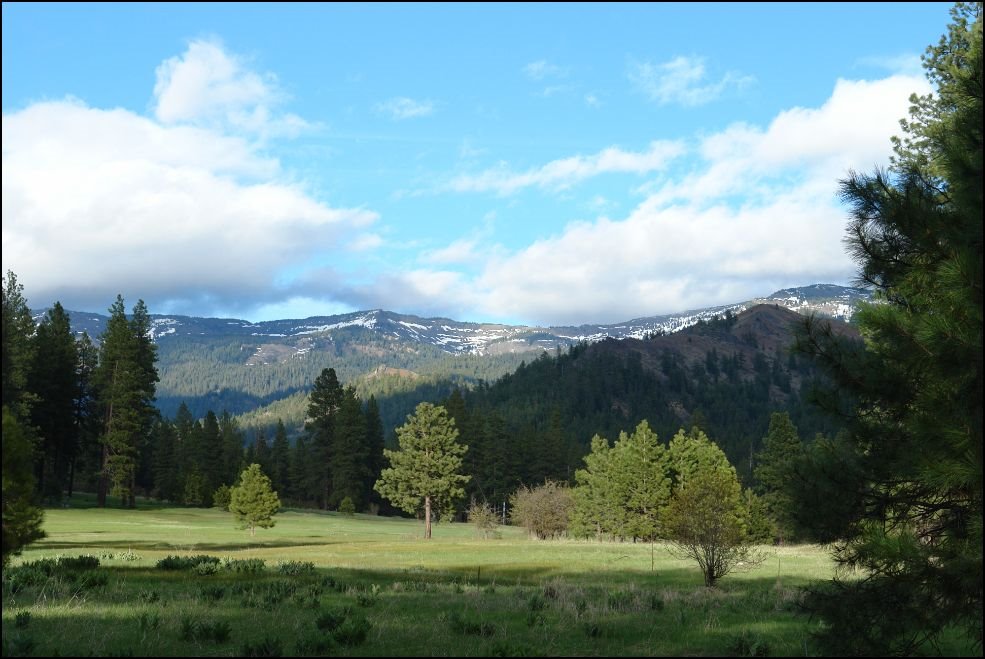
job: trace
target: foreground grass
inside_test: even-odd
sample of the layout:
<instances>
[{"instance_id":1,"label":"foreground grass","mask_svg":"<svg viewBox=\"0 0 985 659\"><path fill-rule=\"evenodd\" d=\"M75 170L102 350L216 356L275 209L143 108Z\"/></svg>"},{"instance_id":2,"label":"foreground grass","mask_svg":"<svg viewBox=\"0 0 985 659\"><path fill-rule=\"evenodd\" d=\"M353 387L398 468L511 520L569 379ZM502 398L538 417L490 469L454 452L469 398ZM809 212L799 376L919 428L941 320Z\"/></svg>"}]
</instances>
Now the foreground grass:
<instances>
[{"instance_id":1,"label":"foreground grass","mask_svg":"<svg viewBox=\"0 0 985 659\"><path fill-rule=\"evenodd\" d=\"M260 530L255 538L235 528L229 514L214 510L150 507L135 511L87 508L47 510L45 520L46 539L30 547L3 575L3 655L169 655L254 656L342 654L356 656L402 655L501 656L562 655L632 655L812 654L810 622L796 612L799 586L831 576L833 567L825 551L809 546L770 549L771 557L762 566L727 577L717 589L706 589L694 565L674 559L662 545L529 540L521 530L505 527L498 539L478 540L468 524L439 524L431 541L421 539L422 524L409 520L295 511L281 512L273 529ZM203 554L225 559L227 567L205 575L190 569L167 571L154 567L161 558ZM52 569L49 575L29 566L42 558L74 557L85 553L100 559L96 570Z\"/></svg>"}]
</instances>

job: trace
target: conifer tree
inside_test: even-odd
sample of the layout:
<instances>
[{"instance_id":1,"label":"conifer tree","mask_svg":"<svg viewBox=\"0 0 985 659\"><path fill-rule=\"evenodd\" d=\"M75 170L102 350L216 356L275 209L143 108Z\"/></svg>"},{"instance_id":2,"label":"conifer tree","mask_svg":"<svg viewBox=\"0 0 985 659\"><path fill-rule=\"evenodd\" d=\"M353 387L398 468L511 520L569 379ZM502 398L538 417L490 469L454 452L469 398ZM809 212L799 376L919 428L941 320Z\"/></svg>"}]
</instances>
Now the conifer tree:
<instances>
[{"instance_id":1,"label":"conifer tree","mask_svg":"<svg viewBox=\"0 0 985 659\"><path fill-rule=\"evenodd\" d=\"M232 489L230 495L229 510L233 513L240 524L240 528L248 528L253 537L257 527L264 528L269 528L275 525L273 517L278 511L280 507L280 501L276 492L272 489L270 480L261 470L260 465L253 463L241 475L237 486Z\"/></svg>"},{"instance_id":2,"label":"conifer tree","mask_svg":"<svg viewBox=\"0 0 985 659\"><path fill-rule=\"evenodd\" d=\"M785 411L772 414L767 434L763 439L763 446L758 455L758 463L754 472L758 487L771 518L777 523L781 542L790 532L790 504L787 493L787 483L793 476L793 467L802 447L796 428Z\"/></svg>"},{"instance_id":3,"label":"conifer tree","mask_svg":"<svg viewBox=\"0 0 985 659\"><path fill-rule=\"evenodd\" d=\"M321 508L328 509L331 496L332 483L331 478L332 464L335 457L335 437L336 417L343 401L343 390L334 369L326 367L316 379L310 396L305 427L308 434L308 447L313 459L308 465L309 473L305 479L314 490L315 498L320 500Z\"/></svg>"},{"instance_id":4,"label":"conifer tree","mask_svg":"<svg viewBox=\"0 0 985 659\"><path fill-rule=\"evenodd\" d=\"M467 447L457 441L458 431L444 408L427 403L421 403L403 426L397 429L399 450L383 450L391 466L384 469L374 488L397 507L409 513L423 512L425 524L425 539L431 539L432 508L443 516L451 515L457 500L464 496L463 486L471 477L459 473Z\"/></svg>"},{"instance_id":5,"label":"conifer tree","mask_svg":"<svg viewBox=\"0 0 985 659\"><path fill-rule=\"evenodd\" d=\"M290 480L291 465L290 460L290 447L285 426L279 417L271 450L271 479L274 489L286 497L289 490L288 484Z\"/></svg>"},{"instance_id":6,"label":"conifer tree","mask_svg":"<svg viewBox=\"0 0 985 659\"><path fill-rule=\"evenodd\" d=\"M45 536L41 528L44 513L34 502L34 480L32 466L32 442L29 434L7 406L3 404L2 411L2 566L6 568L9 558L19 553L24 546Z\"/></svg>"},{"instance_id":7,"label":"conifer tree","mask_svg":"<svg viewBox=\"0 0 985 659\"><path fill-rule=\"evenodd\" d=\"M852 207L846 242L859 267L859 282L874 287L880 304L864 305L855 316L865 341L864 350L837 340L821 321L810 322L800 346L827 367L838 389L822 399L847 419L849 433L832 441L816 443L797 472L809 485L797 491L801 522L823 541L839 540L834 557L842 566L863 568L862 579L837 580L812 592L805 604L826 622L820 634L827 653L851 655L911 654L932 642L949 626L962 625L982 650L983 511L982 198L982 6L981 2L955 5L947 34L923 56L924 68L937 93L911 99L910 119L903 122L890 171L851 175L841 185L842 196Z\"/></svg>"},{"instance_id":8,"label":"conifer tree","mask_svg":"<svg viewBox=\"0 0 985 659\"><path fill-rule=\"evenodd\" d=\"M69 471L77 449L76 406L78 349L72 332L69 316L57 301L38 324L33 340L33 359L28 375L28 388L35 398L31 410L31 421L41 440L37 458L36 477L40 496L59 499L68 486Z\"/></svg>"}]
</instances>

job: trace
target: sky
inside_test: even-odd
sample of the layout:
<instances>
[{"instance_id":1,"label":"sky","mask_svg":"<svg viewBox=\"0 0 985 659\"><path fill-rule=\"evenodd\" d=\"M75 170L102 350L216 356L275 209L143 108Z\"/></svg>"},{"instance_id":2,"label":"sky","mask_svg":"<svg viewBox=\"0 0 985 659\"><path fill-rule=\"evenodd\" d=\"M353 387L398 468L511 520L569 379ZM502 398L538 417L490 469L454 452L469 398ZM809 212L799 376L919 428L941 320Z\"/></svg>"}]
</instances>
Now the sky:
<instances>
[{"instance_id":1,"label":"sky","mask_svg":"<svg viewBox=\"0 0 985 659\"><path fill-rule=\"evenodd\" d=\"M942 3L702 4L53 4L2 3L2 270L14 272L32 309L60 301L66 309L104 312L120 293L129 307L142 298L152 313L270 320L378 309L471 321L542 325L604 323L737 302L792 286L852 282L856 270L843 245L848 214L838 195L839 179L887 165L912 93L931 93L919 56L947 30L950 5Z\"/></svg>"}]
</instances>

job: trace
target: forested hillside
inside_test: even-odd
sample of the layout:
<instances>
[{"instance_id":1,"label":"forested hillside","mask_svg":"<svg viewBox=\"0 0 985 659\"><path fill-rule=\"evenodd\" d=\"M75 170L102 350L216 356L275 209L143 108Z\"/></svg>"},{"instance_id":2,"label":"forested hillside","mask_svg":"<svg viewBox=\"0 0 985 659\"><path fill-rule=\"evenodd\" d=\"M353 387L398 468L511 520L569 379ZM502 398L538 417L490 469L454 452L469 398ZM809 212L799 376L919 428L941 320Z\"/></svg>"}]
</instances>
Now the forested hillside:
<instances>
[{"instance_id":1,"label":"forested hillside","mask_svg":"<svg viewBox=\"0 0 985 659\"><path fill-rule=\"evenodd\" d=\"M748 483L773 411L787 411L804 438L811 438L818 432L833 434L839 429L834 422L806 401L817 372L810 362L791 352L796 329L804 324L803 316L778 307L761 305L740 314L698 324L673 335L586 344L538 358L492 384L451 397L446 403L470 449L466 460L475 477L470 486L474 494L496 500L522 482L536 483L548 478L570 480L595 433L614 441L618 433L646 419L664 442L682 427L700 426L720 446ZM850 325L832 320L836 333L856 336Z\"/></svg>"}]
</instances>

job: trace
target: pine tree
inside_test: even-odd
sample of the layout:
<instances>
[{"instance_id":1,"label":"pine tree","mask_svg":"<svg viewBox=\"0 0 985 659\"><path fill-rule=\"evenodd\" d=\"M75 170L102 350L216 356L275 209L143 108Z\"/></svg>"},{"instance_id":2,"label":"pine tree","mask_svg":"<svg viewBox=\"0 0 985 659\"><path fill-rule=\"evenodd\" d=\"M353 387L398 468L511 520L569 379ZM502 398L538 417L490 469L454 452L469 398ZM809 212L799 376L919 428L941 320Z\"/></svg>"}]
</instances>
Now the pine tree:
<instances>
[{"instance_id":1,"label":"pine tree","mask_svg":"<svg viewBox=\"0 0 985 659\"><path fill-rule=\"evenodd\" d=\"M346 497L356 508L361 508L365 500L366 493L371 485L368 481L370 475L369 464L369 453L366 446L367 436L361 401L356 395L353 387L349 386L344 389L334 423L332 447L333 460L330 465L330 477L332 485L331 503L334 508Z\"/></svg>"},{"instance_id":2,"label":"pine tree","mask_svg":"<svg viewBox=\"0 0 985 659\"><path fill-rule=\"evenodd\" d=\"M421 403L403 426L397 429L399 450L385 450L384 453L391 466L383 470L374 489L399 508L409 513L421 513L422 503L425 523L425 539L431 539L432 508L445 517L453 512L456 500L464 496L463 486L471 477L459 473L467 446L457 442L458 432L444 408L427 403Z\"/></svg>"},{"instance_id":3,"label":"pine tree","mask_svg":"<svg viewBox=\"0 0 985 659\"><path fill-rule=\"evenodd\" d=\"M325 509L329 507L332 486L331 477L332 464L335 458L335 435L336 417L343 401L343 390L334 369L326 368L316 379L310 396L305 427L309 438L309 449L314 459L310 464L311 473L305 479L317 490L315 496L321 500L321 507Z\"/></svg>"},{"instance_id":4,"label":"pine tree","mask_svg":"<svg viewBox=\"0 0 985 659\"><path fill-rule=\"evenodd\" d=\"M786 412L772 414L767 434L763 439L763 446L758 455L758 463L753 473L758 484L758 490L761 494L770 516L777 523L781 541L790 534L789 514L791 506L787 492L789 479L793 477L793 467L802 447L796 428Z\"/></svg>"},{"instance_id":5,"label":"pine tree","mask_svg":"<svg viewBox=\"0 0 985 659\"><path fill-rule=\"evenodd\" d=\"M290 459L290 447L285 426L279 417L271 451L271 478L274 489L286 496L289 491L289 486L291 466Z\"/></svg>"},{"instance_id":6,"label":"pine tree","mask_svg":"<svg viewBox=\"0 0 985 659\"><path fill-rule=\"evenodd\" d=\"M5 404L2 408L2 566L6 568L9 558L19 553L24 546L45 536L41 528L44 512L33 503L34 483L32 464L32 442L29 434Z\"/></svg>"},{"instance_id":7,"label":"pine tree","mask_svg":"<svg viewBox=\"0 0 985 659\"><path fill-rule=\"evenodd\" d=\"M33 358L34 343L30 341L35 329L34 322L23 294L23 285L19 284L15 274L9 270L3 279L2 294L2 371L2 403L21 420L29 417L29 400L25 395L27 391L27 380Z\"/></svg>"},{"instance_id":8,"label":"pine tree","mask_svg":"<svg viewBox=\"0 0 985 659\"><path fill-rule=\"evenodd\" d=\"M846 243L859 266L859 281L875 287L880 304L865 305L855 316L865 341L864 350L837 340L822 322L811 322L800 345L828 368L838 390L823 399L848 419L847 435L814 445L797 474L816 485L798 490L800 511L813 499L814 507L799 520L824 541L839 540L834 558L843 566L864 568L862 579L837 580L812 592L805 604L825 621L820 637L828 654L876 655L916 653L952 625L962 625L981 649L982 636L983 398L982 312L982 3L955 5L947 34L922 59L937 94L911 98L911 120L902 122L904 137L898 139L890 171L852 175L841 184L842 195L852 208Z\"/></svg>"},{"instance_id":9,"label":"pine tree","mask_svg":"<svg viewBox=\"0 0 985 659\"><path fill-rule=\"evenodd\" d=\"M180 502L182 491L180 486L176 434L174 427L170 422L162 419L156 423L152 433L154 450L154 481L156 494L159 499L175 502Z\"/></svg>"},{"instance_id":10,"label":"pine tree","mask_svg":"<svg viewBox=\"0 0 985 659\"><path fill-rule=\"evenodd\" d=\"M31 410L31 421L41 439L41 445L37 455L36 467L37 486L42 497L58 500L68 487L70 466L76 455L78 434L76 426L76 410L78 349L72 332L69 316L57 301L39 324L33 339L33 359L28 375L28 388L35 397Z\"/></svg>"},{"instance_id":11,"label":"pine tree","mask_svg":"<svg viewBox=\"0 0 985 659\"><path fill-rule=\"evenodd\" d=\"M72 495L77 474L81 473L85 478L98 472L101 458L101 450L98 438L100 431L100 422L95 381L95 372L98 365L98 350L93 344L87 333L83 332L77 343L78 361L76 367L75 425L77 450L71 461L68 484L68 496Z\"/></svg>"},{"instance_id":12,"label":"pine tree","mask_svg":"<svg viewBox=\"0 0 985 659\"><path fill-rule=\"evenodd\" d=\"M280 507L280 501L276 492L272 490L270 480L261 470L260 465L253 463L240 475L239 486L232 488L230 497L229 510L233 513L240 524L240 528L248 528L253 536L257 527L264 528L269 528L275 525L273 517L278 511Z\"/></svg>"},{"instance_id":13,"label":"pine tree","mask_svg":"<svg viewBox=\"0 0 985 659\"><path fill-rule=\"evenodd\" d=\"M600 540L606 535L615 535L618 527L619 509L619 499L611 475L612 471L613 453L608 441L597 434L592 439L590 453L584 457L585 468L576 470L575 475L576 486L572 491L574 503L571 520L571 532L577 536L586 536L593 535Z\"/></svg>"},{"instance_id":14,"label":"pine tree","mask_svg":"<svg viewBox=\"0 0 985 659\"><path fill-rule=\"evenodd\" d=\"M372 487L378 479L383 468L384 460L383 450L385 446L384 429L378 405L375 396L371 395L368 400L365 409L366 445L368 471L366 500L378 503L377 496Z\"/></svg>"}]
</instances>

